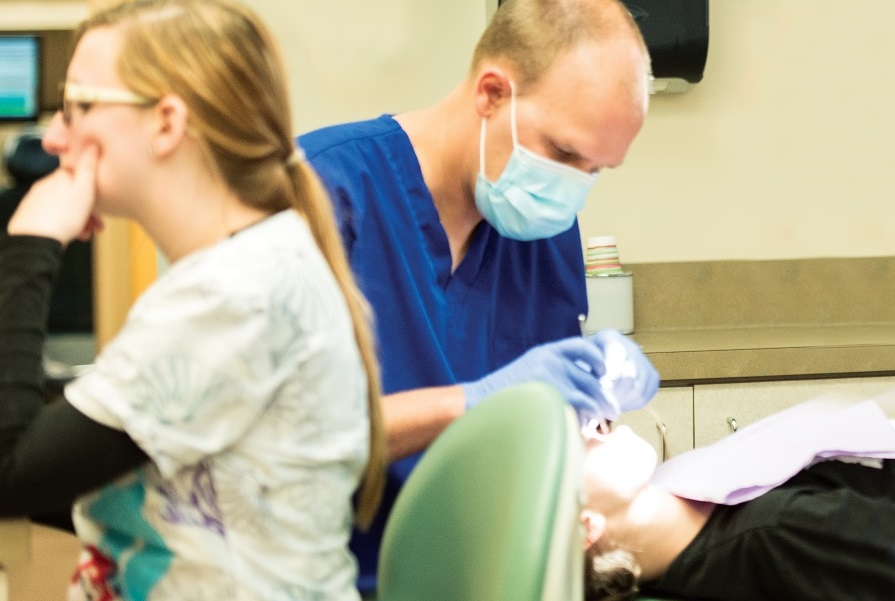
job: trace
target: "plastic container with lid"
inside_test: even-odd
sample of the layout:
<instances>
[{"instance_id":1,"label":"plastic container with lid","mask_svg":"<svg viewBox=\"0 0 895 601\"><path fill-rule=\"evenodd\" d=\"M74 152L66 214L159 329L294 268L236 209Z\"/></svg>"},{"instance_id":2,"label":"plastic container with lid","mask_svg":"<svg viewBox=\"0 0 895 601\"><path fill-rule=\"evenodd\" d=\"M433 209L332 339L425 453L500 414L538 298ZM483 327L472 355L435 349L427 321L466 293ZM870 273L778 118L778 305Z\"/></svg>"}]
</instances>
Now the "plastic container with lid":
<instances>
[{"instance_id":1,"label":"plastic container with lid","mask_svg":"<svg viewBox=\"0 0 895 601\"><path fill-rule=\"evenodd\" d=\"M619 259L615 236L593 236L588 238L585 253L585 279L588 303L588 313L583 322L583 334L588 335L603 329L615 329L627 334L634 332L633 308L633 273L624 270Z\"/></svg>"}]
</instances>

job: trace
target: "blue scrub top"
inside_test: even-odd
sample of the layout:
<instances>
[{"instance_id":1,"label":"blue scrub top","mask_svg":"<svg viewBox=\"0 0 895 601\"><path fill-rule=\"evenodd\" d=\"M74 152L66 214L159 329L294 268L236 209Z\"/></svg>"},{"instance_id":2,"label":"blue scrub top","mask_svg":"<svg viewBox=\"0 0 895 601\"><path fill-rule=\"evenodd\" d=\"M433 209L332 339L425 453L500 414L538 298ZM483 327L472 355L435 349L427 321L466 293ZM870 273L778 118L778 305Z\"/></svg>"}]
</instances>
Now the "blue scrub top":
<instances>
[{"instance_id":1,"label":"blue scrub top","mask_svg":"<svg viewBox=\"0 0 895 601\"><path fill-rule=\"evenodd\" d=\"M300 136L297 141L323 181L334 202L337 221L358 284L373 308L384 393L472 381L492 372L538 344L580 334L577 316L587 311L582 248L577 222L567 231L550 239L524 242L503 238L484 220L475 230L468 252L454 273L448 241L409 138L392 116L385 115L377 119L328 127ZM367 533L354 532L351 543L360 565L359 588L363 591L375 589L378 552L385 521L396 495L420 456L413 456L390 465L386 494L376 521Z\"/></svg>"}]
</instances>

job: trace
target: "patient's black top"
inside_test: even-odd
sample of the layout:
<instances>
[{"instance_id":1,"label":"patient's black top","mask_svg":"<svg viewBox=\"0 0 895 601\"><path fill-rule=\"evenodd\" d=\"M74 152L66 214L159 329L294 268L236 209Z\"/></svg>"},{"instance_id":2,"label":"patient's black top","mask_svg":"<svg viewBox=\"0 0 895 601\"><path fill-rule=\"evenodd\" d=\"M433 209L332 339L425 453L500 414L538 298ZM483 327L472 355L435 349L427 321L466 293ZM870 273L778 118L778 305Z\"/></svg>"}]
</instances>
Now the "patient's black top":
<instances>
[{"instance_id":1,"label":"patient's black top","mask_svg":"<svg viewBox=\"0 0 895 601\"><path fill-rule=\"evenodd\" d=\"M53 285L62 255L62 247L58 241L40 237L0 235L0 516L35 515L68 508L76 497L109 481L144 463L148 458L127 434L98 423L85 416L63 399L46 405L43 390L43 347L46 334L49 303Z\"/></svg>"},{"instance_id":2,"label":"patient's black top","mask_svg":"<svg viewBox=\"0 0 895 601\"><path fill-rule=\"evenodd\" d=\"M717 506L706 524L694 540L675 560L661 580L642 586L646 593L691 599L720 601L879 601L895 599L895 462L887 460L881 469L836 461L824 462L802 471L784 484L751 501L733 506Z\"/></svg>"}]
</instances>

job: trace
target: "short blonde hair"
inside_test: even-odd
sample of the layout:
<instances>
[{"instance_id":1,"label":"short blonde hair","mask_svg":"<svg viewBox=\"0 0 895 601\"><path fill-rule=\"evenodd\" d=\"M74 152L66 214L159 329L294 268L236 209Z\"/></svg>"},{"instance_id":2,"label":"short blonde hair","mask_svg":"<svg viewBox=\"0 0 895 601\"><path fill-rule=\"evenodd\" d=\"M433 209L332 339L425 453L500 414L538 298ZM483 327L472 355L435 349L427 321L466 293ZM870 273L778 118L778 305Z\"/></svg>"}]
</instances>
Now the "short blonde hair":
<instances>
[{"instance_id":1,"label":"short blonde hair","mask_svg":"<svg viewBox=\"0 0 895 601\"><path fill-rule=\"evenodd\" d=\"M480 39L474 51L471 68L474 73L486 60L501 59L507 61L518 74L517 86L521 89L537 82L558 57L585 41L602 41L622 36L631 38L639 45L648 61L648 51L639 29L626 7L619 0L507 0L498 9Z\"/></svg>"}]
</instances>

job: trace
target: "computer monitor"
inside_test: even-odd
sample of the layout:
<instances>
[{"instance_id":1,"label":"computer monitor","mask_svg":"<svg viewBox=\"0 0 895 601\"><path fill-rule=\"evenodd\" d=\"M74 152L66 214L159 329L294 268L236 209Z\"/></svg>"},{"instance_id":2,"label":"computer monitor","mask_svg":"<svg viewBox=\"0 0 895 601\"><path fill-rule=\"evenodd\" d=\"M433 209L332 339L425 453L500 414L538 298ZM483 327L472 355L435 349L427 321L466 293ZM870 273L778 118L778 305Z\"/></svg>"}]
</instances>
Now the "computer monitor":
<instances>
[{"instance_id":1,"label":"computer monitor","mask_svg":"<svg viewBox=\"0 0 895 601\"><path fill-rule=\"evenodd\" d=\"M0 121L36 121L40 113L41 49L41 37L35 34L0 34Z\"/></svg>"}]
</instances>

